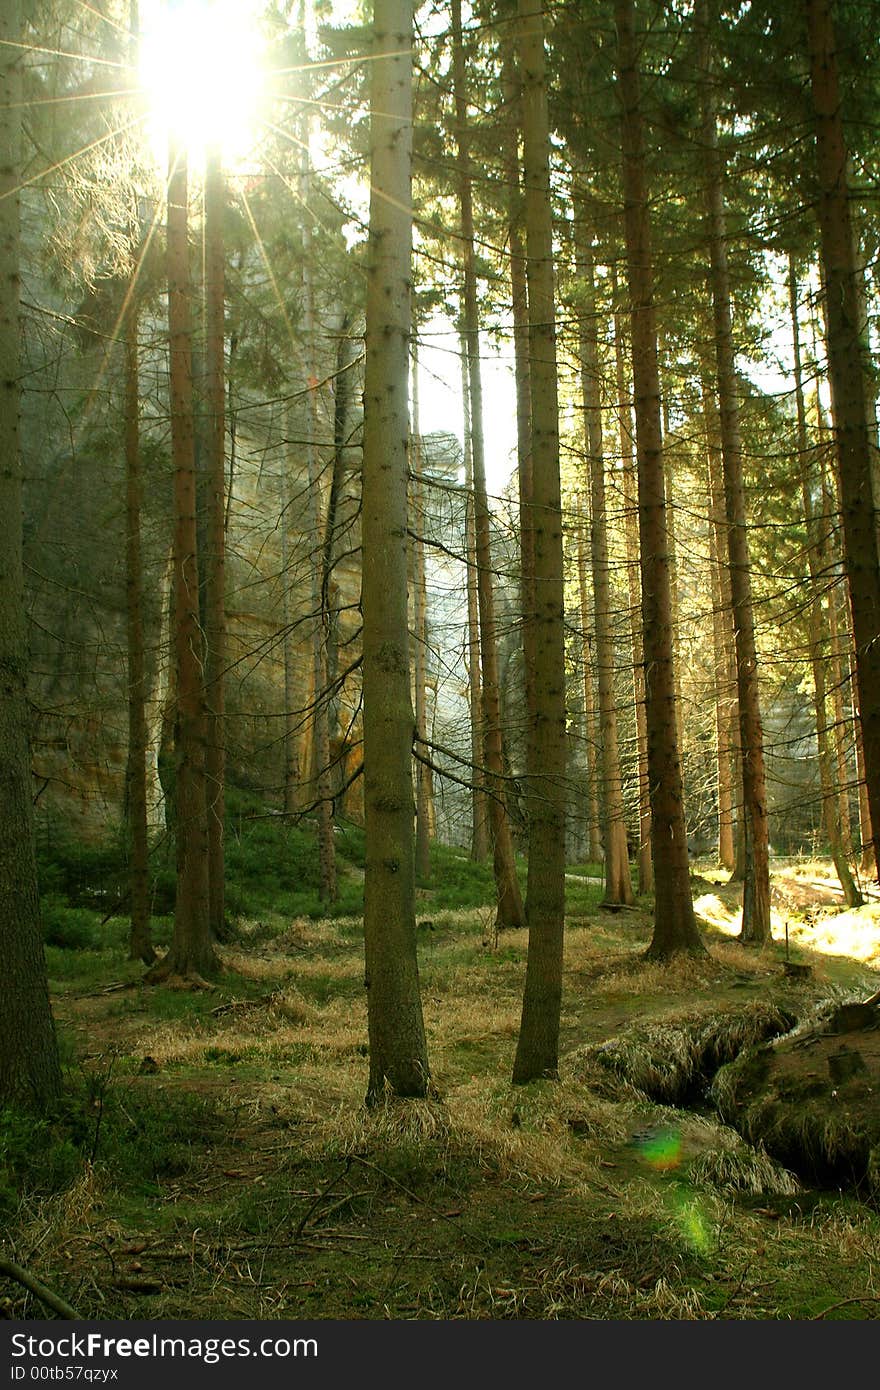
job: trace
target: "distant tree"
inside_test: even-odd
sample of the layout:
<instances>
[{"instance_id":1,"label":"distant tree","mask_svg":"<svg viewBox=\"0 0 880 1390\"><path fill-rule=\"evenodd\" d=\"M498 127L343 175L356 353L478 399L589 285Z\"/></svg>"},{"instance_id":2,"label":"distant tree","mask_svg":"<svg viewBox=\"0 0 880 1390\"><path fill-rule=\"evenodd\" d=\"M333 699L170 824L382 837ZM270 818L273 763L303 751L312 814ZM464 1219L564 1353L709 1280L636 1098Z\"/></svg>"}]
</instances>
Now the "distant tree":
<instances>
[{"instance_id":1,"label":"distant tree","mask_svg":"<svg viewBox=\"0 0 880 1390\"><path fill-rule=\"evenodd\" d=\"M205 976L217 966L209 920L209 872L205 760L207 725L202 634L199 618L199 587L192 367L192 288L188 242L188 187L186 154L174 141L170 148L167 205L167 263L169 294L170 403L174 494L173 584L174 603L173 638L175 673L175 820L177 876L173 935L169 953L147 973L153 983L171 976Z\"/></svg>"},{"instance_id":2,"label":"distant tree","mask_svg":"<svg viewBox=\"0 0 880 1390\"><path fill-rule=\"evenodd\" d=\"M370 69L370 208L363 436L362 569L365 835L364 932L370 1059L367 1102L379 1102L387 1089L402 1098L426 1095L429 1075L416 952L412 764L415 725L411 699L407 609L407 470L411 260L412 253L411 166L412 108L412 0L374 0L373 47Z\"/></svg>"},{"instance_id":3,"label":"distant tree","mask_svg":"<svg viewBox=\"0 0 880 1390\"><path fill-rule=\"evenodd\" d=\"M485 862L490 850L489 810L482 771L484 756L479 617L477 583L477 560L468 362L466 337L462 332L460 339L461 384L463 412L463 442L466 504L465 527L465 553L468 626L466 663L468 678L468 696L470 724L472 830L470 851L472 861Z\"/></svg>"},{"instance_id":4,"label":"distant tree","mask_svg":"<svg viewBox=\"0 0 880 1390\"><path fill-rule=\"evenodd\" d=\"M604 855L601 833L601 811L599 793L599 740L597 730L594 691L594 663L592 653L592 627L589 598L588 567L589 540L586 534L589 507L582 501L577 526L576 546L579 608L581 624L581 671L583 690L584 722L584 736L586 745L587 799L587 833L589 858L594 863L601 863Z\"/></svg>"},{"instance_id":5,"label":"distant tree","mask_svg":"<svg viewBox=\"0 0 880 1390\"><path fill-rule=\"evenodd\" d=\"M225 728L226 597L225 589L226 555L225 515L226 511L225 346L225 250L223 224L225 209L225 183L219 147L214 146L207 151L204 190L205 376L207 515L205 521L206 549L201 561L204 607L206 731L205 776L208 858L209 924L214 939L222 939L225 934L225 860L224 853L226 745Z\"/></svg>"},{"instance_id":6,"label":"distant tree","mask_svg":"<svg viewBox=\"0 0 880 1390\"><path fill-rule=\"evenodd\" d=\"M414 525L410 526L411 544L411 575L414 652L414 693L416 736L421 746L427 743L427 651L428 641L424 527L423 444L419 420L418 353L414 346L412 357L412 411L410 441L410 467ZM431 872L430 846L433 804L431 769L426 759L418 759L415 768L416 796L416 830L415 869L418 879L429 880Z\"/></svg>"},{"instance_id":7,"label":"distant tree","mask_svg":"<svg viewBox=\"0 0 880 1390\"><path fill-rule=\"evenodd\" d=\"M133 294L124 323L125 381L124 433L126 472L126 596L127 634L128 732L125 805L129 840L130 958L151 966L155 958L150 925L147 794L147 755L148 733L146 710L147 685L145 668L141 523L143 489L140 452L140 425L138 316L136 300Z\"/></svg>"},{"instance_id":8,"label":"distant tree","mask_svg":"<svg viewBox=\"0 0 880 1390\"><path fill-rule=\"evenodd\" d=\"M718 144L716 106L716 81L711 33L710 0L699 0L696 12L702 105L702 150L705 163L705 197L707 238L709 247L721 450L734 631L742 756L743 813L746 830L746 879L744 884L741 939L759 947L771 939L768 822L764 766L764 739L760 705L751 580L751 566L745 498L728 261L723 158Z\"/></svg>"},{"instance_id":9,"label":"distant tree","mask_svg":"<svg viewBox=\"0 0 880 1390\"><path fill-rule=\"evenodd\" d=\"M475 236L470 145L460 0L452 0L453 66L458 183L463 273L463 333L467 349L474 500L474 524L480 642L483 750L497 898L496 921L500 928L524 926L525 914L517 878L512 837L505 793L505 757L502 724L491 541L484 452L482 380L480 356L480 327L474 246Z\"/></svg>"},{"instance_id":10,"label":"distant tree","mask_svg":"<svg viewBox=\"0 0 880 1390\"><path fill-rule=\"evenodd\" d=\"M600 744L605 863L604 900L610 904L631 904L633 899L619 753L617 714L614 689L615 662L612 623L612 600L601 401L601 371L593 257L589 231L582 220L579 235L578 267L584 295L583 311L579 323L579 350L581 361L581 392L590 483L590 544L595 605L596 655L601 733Z\"/></svg>"},{"instance_id":11,"label":"distant tree","mask_svg":"<svg viewBox=\"0 0 880 1390\"><path fill-rule=\"evenodd\" d=\"M619 301L616 267L612 261L611 274L613 305L615 356L615 380L624 508L624 526L629 607L629 636L633 670L633 696L636 732L639 791L639 837L637 851L639 893L652 893L654 881L651 842L651 819L649 781L647 763L647 734L645 708L645 683L641 621L641 598L639 568L639 529L631 393L629 389L624 322L625 316Z\"/></svg>"},{"instance_id":12,"label":"distant tree","mask_svg":"<svg viewBox=\"0 0 880 1390\"><path fill-rule=\"evenodd\" d=\"M709 553L712 593L712 618L717 778L718 862L735 876L736 857L733 779L733 768L739 743L735 659L733 650L732 605L730 594L730 569L727 559L726 531L717 402L707 378L702 384L701 394L706 442L707 510L709 526Z\"/></svg>"},{"instance_id":13,"label":"distant tree","mask_svg":"<svg viewBox=\"0 0 880 1390\"><path fill-rule=\"evenodd\" d=\"M837 812L826 704L826 673L824 654L827 626L822 607L822 588L826 558L824 538L817 522L811 473L798 315L798 284L794 255L789 255L789 298L791 318L801 504L807 531L807 557L811 589L809 619L809 646L813 680L818 762L822 800L823 824L835 867L848 908L862 906L863 899L851 871Z\"/></svg>"},{"instance_id":14,"label":"distant tree","mask_svg":"<svg viewBox=\"0 0 880 1390\"><path fill-rule=\"evenodd\" d=\"M534 530L532 505L533 483L533 462L531 442L531 422L527 261L523 229L524 206L519 141L522 119L522 91L516 65L512 35L502 34L502 74L505 117L502 130L504 171L508 187L507 206L508 256L513 334L517 421L517 460L521 586L521 613L525 707L529 725L533 727L536 717L534 682L535 656ZM531 741L527 739L527 758L533 750Z\"/></svg>"},{"instance_id":15,"label":"distant tree","mask_svg":"<svg viewBox=\"0 0 880 1390\"><path fill-rule=\"evenodd\" d=\"M857 687L863 740L865 774L875 850L875 864L880 867L880 613L880 571L872 480L872 444L868 428L861 321L847 175L848 159L844 133L834 25L830 0L804 0L818 175L818 209L828 329L828 366L832 392L835 442L839 466L846 570L852 606Z\"/></svg>"},{"instance_id":16,"label":"distant tree","mask_svg":"<svg viewBox=\"0 0 880 1390\"><path fill-rule=\"evenodd\" d=\"M19 318L20 204L19 200L22 96L22 10L20 0L8 0L0 9L0 950L3 962L3 986L0 990L0 1103L40 1109L61 1091L61 1076L43 952L34 840L27 688L28 658L22 559L22 488L19 434L20 335Z\"/></svg>"}]
</instances>

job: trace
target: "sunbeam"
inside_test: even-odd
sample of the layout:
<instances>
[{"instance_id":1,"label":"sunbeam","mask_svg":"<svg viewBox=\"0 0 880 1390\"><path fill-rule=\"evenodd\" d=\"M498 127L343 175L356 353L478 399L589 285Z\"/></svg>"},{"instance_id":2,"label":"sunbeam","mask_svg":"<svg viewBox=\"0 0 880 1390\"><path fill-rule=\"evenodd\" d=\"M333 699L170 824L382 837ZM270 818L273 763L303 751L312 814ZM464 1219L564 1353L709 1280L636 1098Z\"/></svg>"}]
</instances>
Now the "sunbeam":
<instances>
[{"instance_id":1,"label":"sunbeam","mask_svg":"<svg viewBox=\"0 0 880 1390\"><path fill-rule=\"evenodd\" d=\"M80 102L100 100L111 100L117 98L131 98L137 95L137 89L130 88L109 89L93 92L74 92L52 97L40 97L7 104L5 109L25 108L29 109L52 105L61 105L74 102Z\"/></svg>"},{"instance_id":2,"label":"sunbeam","mask_svg":"<svg viewBox=\"0 0 880 1390\"><path fill-rule=\"evenodd\" d=\"M42 169L33 175L0 194L0 200L13 196L43 178L61 169L87 153L143 123L144 116L136 116L124 124L97 138L55 163Z\"/></svg>"},{"instance_id":3,"label":"sunbeam","mask_svg":"<svg viewBox=\"0 0 880 1390\"><path fill-rule=\"evenodd\" d=\"M290 319L278 284L277 279L262 238L260 234L246 192L242 190L242 202L258 248L264 263L281 313L288 333L292 349L296 351L296 339Z\"/></svg>"},{"instance_id":4,"label":"sunbeam","mask_svg":"<svg viewBox=\"0 0 880 1390\"><path fill-rule=\"evenodd\" d=\"M95 6L88 3L87 0L76 0L80 7L93 15L109 26L117 32L129 38L133 37L131 31L124 25L115 20L99 9Z\"/></svg>"},{"instance_id":5,"label":"sunbeam","mask_svg":"<svg viewBox=\"0 0 880 1390\"><path fill-rule=\"evenodd\" d=\"M121 61L106 59L72 51L53 49L32 44L3 39L0 42L1 46L24 50L29 53L38 53L54 57L72 58L84 62L121 69L127 68L127 64Z\"/></svg>"}]
</instances>

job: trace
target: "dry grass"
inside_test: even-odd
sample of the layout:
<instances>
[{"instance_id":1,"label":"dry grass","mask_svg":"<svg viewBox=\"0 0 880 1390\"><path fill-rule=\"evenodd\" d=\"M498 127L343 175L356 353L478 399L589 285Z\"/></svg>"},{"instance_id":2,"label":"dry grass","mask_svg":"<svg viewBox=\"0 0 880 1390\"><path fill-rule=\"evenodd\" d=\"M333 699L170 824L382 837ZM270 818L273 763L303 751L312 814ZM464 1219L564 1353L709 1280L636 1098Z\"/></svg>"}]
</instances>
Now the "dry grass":
<instances>
[{"instance_id":1,"label":"dry grass","mask_svg":"<svg viewBox=\"0 0 880 1390\"><path fill-rule=\"evenodd\" d=\"M515 1088L508 1082L519 1021L526 933L486 934L484 912L438 912L420 940L422 989L434 1088L427 1100L363 1107L367 1070L362 944L351 923L287 922L274 939L255 923L252 947L224 952L232 975L207 998L175 1001L171 1019L144 995L120 1032L118 995L59 1000L59 1009L92 1054L115 1047L129 1058L120 1093L141 1127L155 1124L161 1154L168 1100L212 1102L217 1113L210 1134L194 1108L192 1133L170 1145L175 1163L142 1184L98 1160L62 1195L24 1201L8 1233L10 1248L91 1317L305 1317L679 1319L808 1317L876 1287L877 1214L872 1209L800 1191L795 1178L712 1116L673 1107L676 1097L697 1095L719 1063L777 1030L830 990L812 980L800 992L780 983L779 957L727 942L705 958L660 965L642 960L651 924L639 913L579 922L567 935L561 1079ZM829 956L825 970L851 998L852 978ZM157 1075L133 1075L144 1054L157 1060ZM17 1293L11 1305L15 1316L40 1314ZM870 1311L854 1303L843 1316Z\"/></svg>"},{"instance_id":2,"label":"dry grass","mask_svg":"<svg viewBox=\"0 0 880 1390\"><path fill-rule=\"evenodd\" d=\"M775 1003L760 1001L739 1008L713 1009L709 1004L688 1012L679 1011L655 1022L631 1027L625 1034L598 1045L592 1045L580 1050L572 1061L585 1079L598 1070L608 1072L659 1103L684 1103L693 1096L694 1089L707 1082L719 1066L735 1057L745 1048L791 1029L795 1017Z\"/></svg>"},{"instance_id":3,"label":"dry grass","mask_svg":"<svg viewBox=\"0 0 880 1390\"><path fill-rule=\"evenodd\" d=\"M777 1196L795 1195L802 1190L801 1185L793 1175L769 1156L761 1145L754 1147L739 1141L707 1152L694 1162L689 1171L690 1182L699 1187L708 1186L724 1192Z\"/></svg>"}]
</instances>

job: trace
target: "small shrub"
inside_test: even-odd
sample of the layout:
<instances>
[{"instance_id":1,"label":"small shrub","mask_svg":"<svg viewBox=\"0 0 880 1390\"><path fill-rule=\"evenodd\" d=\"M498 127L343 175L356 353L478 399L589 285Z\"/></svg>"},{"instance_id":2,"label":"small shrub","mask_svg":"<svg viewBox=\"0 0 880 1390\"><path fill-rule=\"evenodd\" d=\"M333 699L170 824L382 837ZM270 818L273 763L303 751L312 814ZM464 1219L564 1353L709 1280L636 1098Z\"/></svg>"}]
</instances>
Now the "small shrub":
<instances>
[{"instance_id":1,"label":"small shrub","mask_svg":"<svg viewBox=\"0 0 880 1390\"><path fill-rule=\"evenodd\" d=\"M63 1190L73 1182L82 1165L82 1146L88 1136L84 1115L76 1115L76 1108L65 1102L59 1104L49 1115L38 1118L11 1108L0 1109L0 1217L9 1217L17 1208L22 1198L30 1195L47 1196Z\"/></svg>"},{"instance_id":2,"label":"small shrub","mask_svg":"<svg viewBox=\"0 0 880 1390\"><path fill-rule=\"evenodd\" d=\"M99 919L96 913L86 908L69 906L60 896L53 894L43 898L41 904L44 942L48 945L68 950L97 949L102 944Z\"/></svg>"},{"instance_id":3,"label":"small shrub","mask_svg":"<svg viewBox=\"0 0 880 1390\"><path fill-rule=\"evenodd\" d=\"M38 880L43 893L62 896L70 906L94 908L102 904L110 905L124 894L126 883L125 846L122 834L112 834L96 843L75 840L61 824L52 821L43 823L38 832L37 841Z\"/></svg>"}]
</instances>

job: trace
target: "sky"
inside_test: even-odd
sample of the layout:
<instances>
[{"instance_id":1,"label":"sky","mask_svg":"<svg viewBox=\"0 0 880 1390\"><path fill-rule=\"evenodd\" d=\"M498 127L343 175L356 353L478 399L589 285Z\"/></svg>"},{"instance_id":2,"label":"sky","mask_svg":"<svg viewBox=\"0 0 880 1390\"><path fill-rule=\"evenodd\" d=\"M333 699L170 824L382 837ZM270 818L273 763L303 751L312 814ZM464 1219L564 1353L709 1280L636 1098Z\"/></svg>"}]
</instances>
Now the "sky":
<instances>
[{"instance_id":1,"label":"sky","mask_svg":"<svg viewBox=\"0 0 880 1390\"><path fill-rule=\"evenodd\" d=\"M422 436L437 431L453 433L461 440L463 431L461 384L458 333L450 322L435 315L419 332L419 425ZM483 404L487 490L491 498L502 493L516 468L516 403L512 353L495 351L484 339L481 345Z\"/></svg>"}]
</instances>

